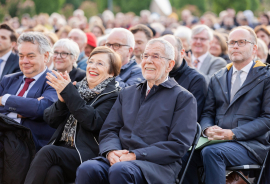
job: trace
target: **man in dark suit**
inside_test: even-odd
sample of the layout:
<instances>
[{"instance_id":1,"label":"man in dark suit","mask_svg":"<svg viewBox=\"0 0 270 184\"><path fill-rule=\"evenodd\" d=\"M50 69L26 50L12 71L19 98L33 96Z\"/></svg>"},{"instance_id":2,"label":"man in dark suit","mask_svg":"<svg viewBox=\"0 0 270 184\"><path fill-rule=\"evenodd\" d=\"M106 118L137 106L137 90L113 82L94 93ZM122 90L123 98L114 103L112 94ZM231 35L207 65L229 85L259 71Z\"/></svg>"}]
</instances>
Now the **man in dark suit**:
<instances>
[{"instance_id":1,"label":"man in dark suit","mask_svg":"<svg viewBox=\"0 0 270 184\"><path fill-rule=\"evenodd\" d=\"M183 157L191 145L196 132L197 110L196 101L192 94L179 85L176 81L168 76L174 65L174 49L170 43L162 39L154 39L149 41L143 54L141 66L143 75L146 81L138 85L134 85L126 88L121 91L104 124L100 132L99 142L100 154L101 156L85 162L78 168L76 182L81 184L88 183L98 184L99 183L121 184L130 183L142 184L151 183L175 183L176 179L181 167L180 159Z\"/></svg>"},{"instance_id":2,"label":"man in dark suit","mask_svg":"<svg viewBox=\"0 0 270 184\"><path fill-rule=\"evenodd\" d=\"M185 49L184 49L181 41L178 37L171 35L166 35L162 37L162 38L170 43L171 43L174 48L175 52L175 65L171 72L170 71L169 76L174 78L178 83L180 85L186 89L193 94L197 101L197 120L199 121L204 105L207 91L207 85L204 76L194 69L188 66L187 62L182 58L185 56Z\"/></svg>"},{"instance_id":3,"label":"man in dark suit","mask_svg":"<svg viewBox=\"0 0 270 184\"><path fill-rule=\"evenodd\" d=\"M192 56L188 57L185 57L186 61L187 61L189 66L196 69L198 71L205 77L207 84L209 84L210 79L213 75L214 73L218 71L222 68L226 66L227 62L222 58L213 56L209 52L210 47L210 43L213 39L213 35L212 31L208 26L204 25L199 25L192 28L192 35L191 44Z\"/></svg>"},{"instance_id":4,"label":"man in dark suit","mask_svg":"<svg viewBox=\"0 0 270 184\"><path fill-rule=\"evenodd\" d=\"M210 140L226 140L227 142L220 143L207 146L200 151L195 151L187 172L184 183L198 183L198 179L194 173L197 167L204 167L206 184L220 183L219 184L231 183L235 177L228 177L226 181L225 174L226 166L233 166L251 164L261 164L265 158L267 152L270 148L269 138L270 122L270 110L269 106L270 100L270 68L260 61L254 61L257 49L257 37L252 28L242 26L235 29L230 33L228 43L228 50L229 56L232 62L215 74L211 79L203 113L200 122L202 129L202 134ZM186 163L186 157L184 159Z\"/></svg>"},{"instance_id":5,"label":"man in dark suit","mask_svg":"<svg viewBox=\"0 0 270 184\"><path fill-rule=\"evenodd\" d=\"M17 54L12 53L12 50L13 48L16 44L17 40L17 36L15 32L10 26L5 23L4 23L0 25L0 82L4 75L14 73L20 71L19 64L19 58Z\"/></svg>"},{"instance_id":6,"label":"man in dark suit","mask_svg":"<svg viewBox=\"0 0 270 184\"><path fill-rule=\"evenodd\" d=\"M43 119L43 111L58 99L56 91L46 83L46 73L50 72L46 67L46 63L49 58L51 47L47 38L41 33L36 33L31 32L27 33L23 33L18 39L19 61L21 72L4 76L0 84L0 113L4 114L30 129L32 133L36 148L38 151L42 146L46 145L54 132L54 129L50 127Z\"/></svg>"}]
</instances>

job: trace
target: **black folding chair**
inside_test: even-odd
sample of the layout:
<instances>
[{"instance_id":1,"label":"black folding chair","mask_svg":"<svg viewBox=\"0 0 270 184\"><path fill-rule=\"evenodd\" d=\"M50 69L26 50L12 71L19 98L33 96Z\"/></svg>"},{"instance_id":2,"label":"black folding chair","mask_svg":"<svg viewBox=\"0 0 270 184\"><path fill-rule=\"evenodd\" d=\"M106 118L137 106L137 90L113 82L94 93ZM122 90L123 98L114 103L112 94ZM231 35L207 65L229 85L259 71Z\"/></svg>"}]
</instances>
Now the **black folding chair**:
<instances>
[{"instance_id":1,"label":"black folding chair","mask_svg":"<svg viewBox=\"0 0 270 184\"><path fill-rule=\"evenodd\" d=\"M183 173L181 177L182 178L177 179L176 182L178 184L182 184L183 181L187 170L190 162L192 158L194 152L200 137L201 133L201 125L200 127L199 123L197 123L197 131L192 144L190 154L187 162L185 168L181 168L184 169Z\"/></svg>"},{"instance_id":2,"label":"black folding chair","mask_svg":"<svg viewBox=\"0 0 270 184\"><path fill-rule=\"evenodd\" d=\"M260 173L258 177L257 178L257 184L259 184L264 170L265 166L269 151L268 151L262 165L245 165L229 167L226 168L227 171L232 171L238 174L247 184L251 184L251 182L246 179L240 171L241 170L260 170Z\"/></svg>"}]
</instances>

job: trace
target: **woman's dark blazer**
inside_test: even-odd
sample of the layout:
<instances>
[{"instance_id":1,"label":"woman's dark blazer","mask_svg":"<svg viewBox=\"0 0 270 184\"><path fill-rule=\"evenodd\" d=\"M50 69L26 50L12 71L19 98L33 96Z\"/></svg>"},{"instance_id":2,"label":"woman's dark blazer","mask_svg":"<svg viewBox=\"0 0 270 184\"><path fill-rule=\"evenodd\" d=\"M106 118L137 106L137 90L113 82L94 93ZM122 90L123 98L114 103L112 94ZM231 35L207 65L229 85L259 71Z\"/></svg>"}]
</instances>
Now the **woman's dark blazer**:
<instances>
[{"instance_id":1,"label":"woman's dark blazer","mask_svg":"<svg viewBox=\"0 0 270 184\"><path fill-rule=\"evenodd\" d=\"M99 132L109 112L118 96L118 92L115 86L115 80L112 80L108 85L104 91L95 98L87 103L81 98L78 92L76 87L70 82L66 87L60 94L66 103L64 103L59 100L49 107L44 111L44 120L52 127L56 129L56 130L49 142L49 144L54 144L60 140L64 127L71 113L72 113L77 120L76 130L74 142L75 142L75 148L79 155L81 162L85 161L97 156L99 152L98 141L99 137Z\"/></svg>"}]
</instances>

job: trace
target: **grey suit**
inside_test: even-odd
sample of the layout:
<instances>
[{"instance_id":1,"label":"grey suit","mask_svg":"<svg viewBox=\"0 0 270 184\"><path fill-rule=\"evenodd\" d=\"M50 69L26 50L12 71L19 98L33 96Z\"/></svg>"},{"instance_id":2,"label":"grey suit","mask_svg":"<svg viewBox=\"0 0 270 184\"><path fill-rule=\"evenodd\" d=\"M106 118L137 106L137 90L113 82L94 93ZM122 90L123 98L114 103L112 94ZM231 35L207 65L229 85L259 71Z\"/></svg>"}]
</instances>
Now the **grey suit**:
<instances>
[{"instance_id":1,"label":"grey suit","mask_svg":"<svg viewBox=\"0 0 270 184\"><path fill-rule=\"evenodd\" d=\"M215 73L221 69L221 68L225 67L227 63L223 58L217 57L214 56L209 53L203 62L199 70L198 70L205 78L207 85L209 84L210 80L210 79L213 75Z\"/></svg>"}]
</instances>

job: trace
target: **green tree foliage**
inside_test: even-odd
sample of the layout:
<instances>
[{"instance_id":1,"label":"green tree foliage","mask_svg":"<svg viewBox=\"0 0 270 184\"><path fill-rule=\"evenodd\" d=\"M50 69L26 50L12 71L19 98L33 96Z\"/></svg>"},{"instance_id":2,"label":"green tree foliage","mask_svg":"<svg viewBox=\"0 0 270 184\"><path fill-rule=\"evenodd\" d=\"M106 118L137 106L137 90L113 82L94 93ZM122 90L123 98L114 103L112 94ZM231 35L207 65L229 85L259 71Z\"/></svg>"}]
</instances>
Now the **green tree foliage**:
<instances>
[{"instance_id":1,"label":"green tree foliage","mask_svg":"<svg viewBox=\"0 0 270 184\"><path fill-rule=\"evenodd\" d=\"M20 18L21 18L23 14L27 13L32 17L36 14L35 7L35 3L31 0L25 0L27 1L21 2L19 3L17 12L17 16Z\"/></svg>"},{"instance_id":2,"label":"green tree foliage","mask_svg":"<svg viewBox=\"0 0 270 184\"><path fill-rule=\"evenodd\" d=\"M193 5L197 6L197 7L201 12L205 12L206 8L206 0L170 0L172 7L176 8L177 9L181 9L187 5Z\"/></svg>"},{"instance_id":3,"label":"green tree foliage","mask_svg":"<svg viewBox=\"0 0 270 184\"><path fill-rule=\"evenodd\" d=\"M114 0L113 3L114 6L118 6L120 7L120 11L126 13L126 12L130 12L130 11L135 13L135 14L139 15L140 11L144 9L149 9L151 1L152 0L139 0L141 1L135 0ZM97 1L100 2L100 0Z\"/></svg>"},{"instance_id":4,"label":"green tree foliage","mask_svg":"<svg viewBox=\"0 0 270 184\"><path fill-rule=\"evenodd\" d=\"M77 9L81 4L83 0L66 0L66 3L69 4L73 5L74 9ZM101 0L101 1L102 1L103 0Z\"/></svg>"},{"instance_id":5,"label":"green tree foliage","mask_svg":"<svg viewBox=\"0 0 270 184\"><path fill-rule=\"evenodd\" d=\"M4 17L6 13L6 10L3 5L2 6L0 2L0 22L2 22Z\"/></svg>"},{"instance_id":6,"label":"green tree foliage","mask_svg":"<svg viewBox=\"0 0 270 184\"><path fill-rule=\"evenodd\" d=\"M65 4L65 6L61 9L60 13L62 14L67 18L71 17L73 14L74 10L74 6L71 4Z\"/></svg>"},{"instance_id":7,"label":"green tree foliage","mask_svg":"<svg viewBox=\"0 0 270 184\"><path fill-rule=\"evenodd\" d=\"M50 14L54 12L58 12L62 6L65 2L65 0L33 0L35 3L36 7L36 11L38 14L41 13L46 13Z\"/></svg>"},{"instance_id":8,"label":"green tree foliage","mask_svg":"<svg viewBox=\"0 0 270 184\"><path fill-rule=\"evenodd\" d=\"M98 10L97 5L95 2L87 1L83 1L80 7L80 10L81 8L84 12L86 17L89 18L92 16L96 15L98 14Z\"/></svg>"},{"instance_id":9,"label":"green tree foliage","mask_svg":"<svg viewBox=\"0 0 270 184\"><path fill-rule=\"evenodd\" d=\"M259 5L259 0L212 0L213 4L213 10L216 13L218 13L228 8L231 8L235 9L236 13L238 11L250 10L254 11L258 9Z\"/></svg>"},{"instance_id":10,"label":"green tree foliage","mask_svg":"<svg viewBox=\"0 0 270 184\"><path fill-rule=\"evenodd\" d=\"M17 14L17 12L18 8L17 8L20 2L20 0L8 0L6 1L6 5L5 7L7 8L8 12L11 17L15 17Z\"/></svg>"}]
</instances>

